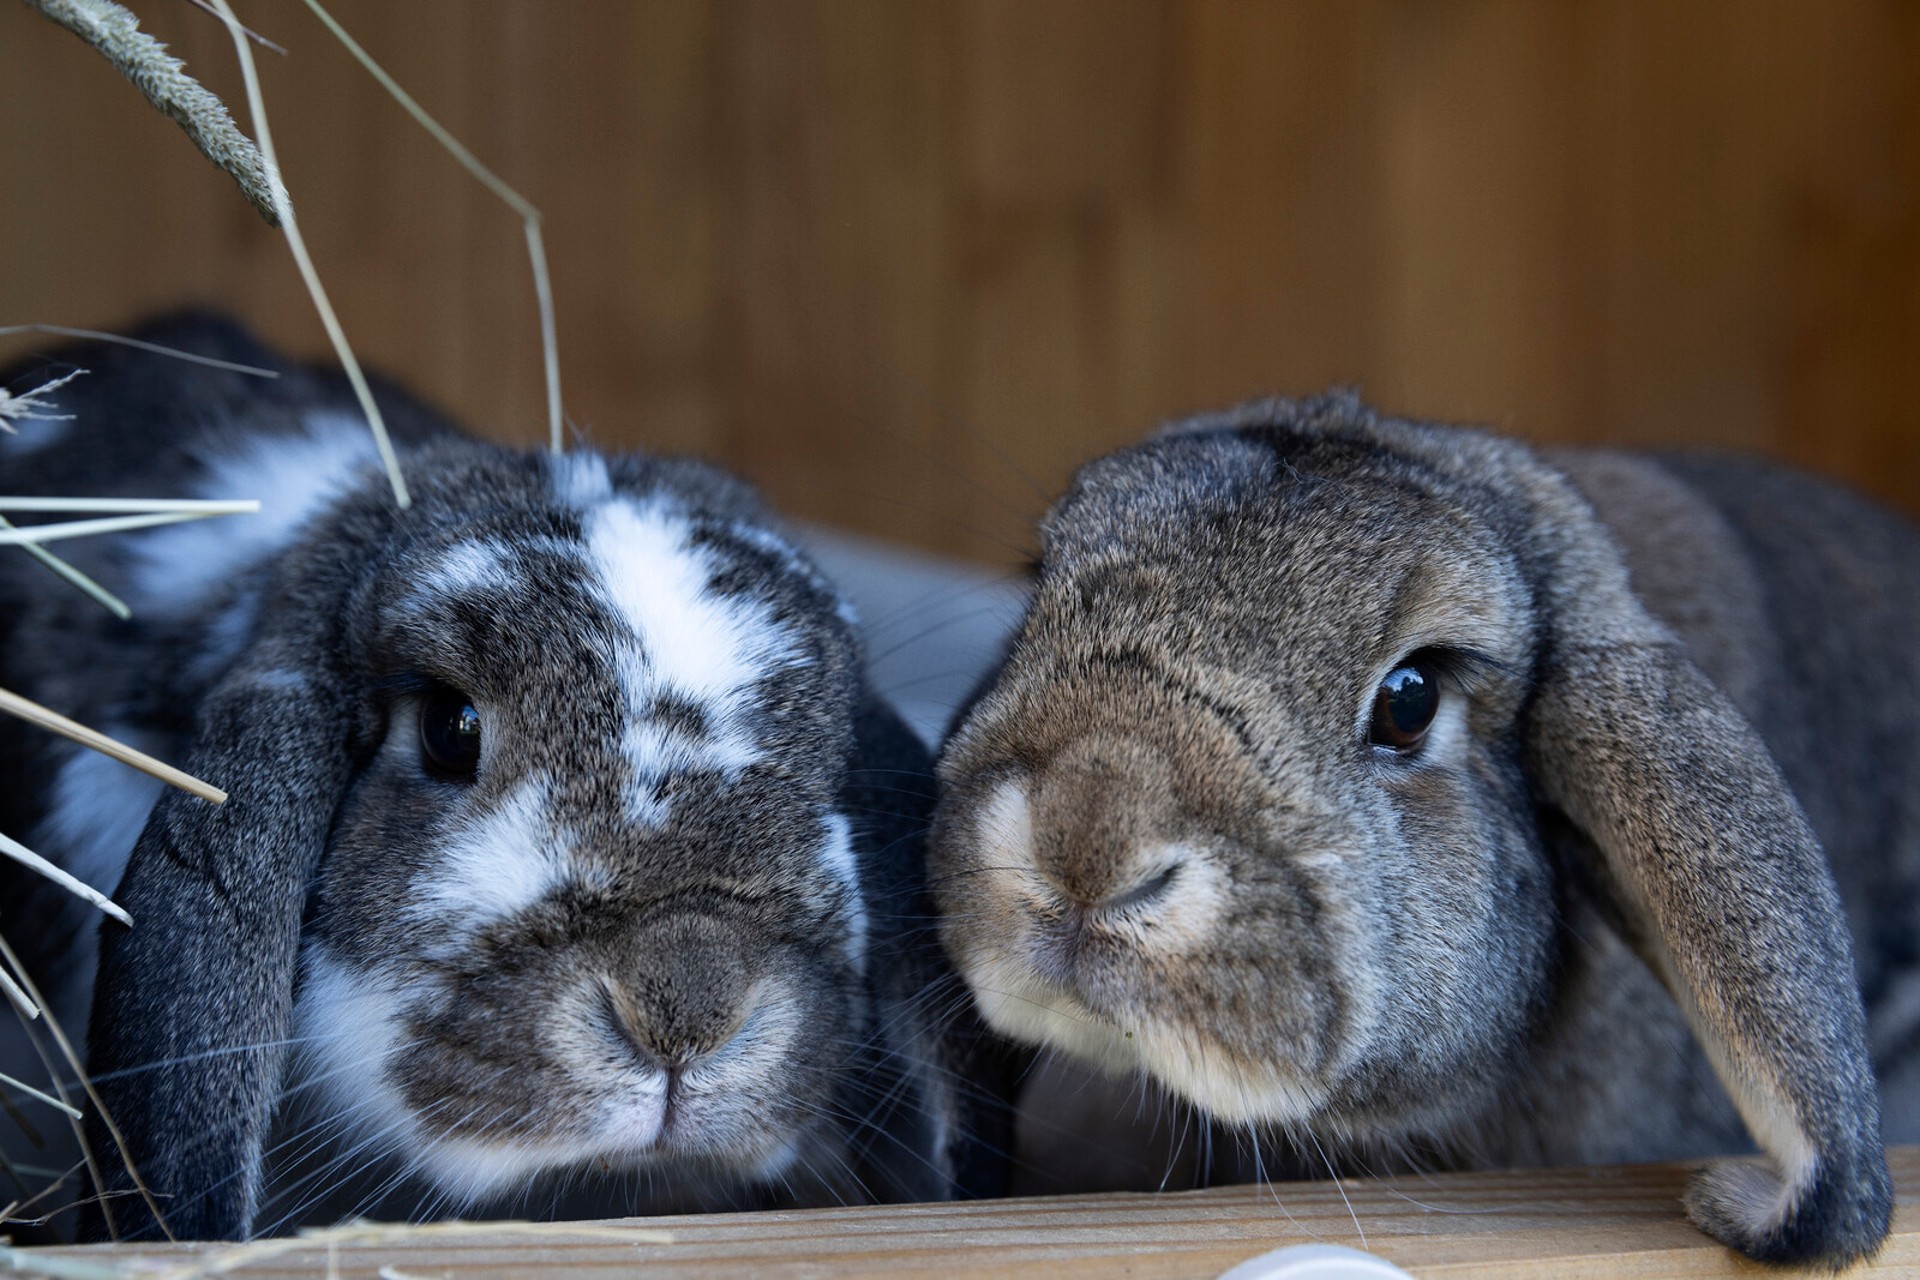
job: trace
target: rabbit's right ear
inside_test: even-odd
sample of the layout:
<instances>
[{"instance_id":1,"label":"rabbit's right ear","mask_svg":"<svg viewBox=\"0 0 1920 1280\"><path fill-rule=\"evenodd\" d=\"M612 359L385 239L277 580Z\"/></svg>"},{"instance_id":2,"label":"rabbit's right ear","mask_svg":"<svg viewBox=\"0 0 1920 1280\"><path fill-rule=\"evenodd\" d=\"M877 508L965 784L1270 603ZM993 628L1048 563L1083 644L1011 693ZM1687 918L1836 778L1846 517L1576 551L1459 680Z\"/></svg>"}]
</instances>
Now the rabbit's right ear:
<instances>
[{"instance_id":1,"label":"rabbit's right ear","mask_svg":"<svg viewBox=\"0 0 1920 1280\"><path fill-rule=\"evenodd\" d=\"M1760 1261L1841 1266L1875 1252L1888 1230L1892 1199L1851 945L1825 853L1758 734L1638 600L1614 539L1563 478L1532 475L1533 544L1545 636L1525 740L1529 770L1547 799L1579 827L1598 854L1597 878L1613 898L1637 948L1671 991L1773 1169L1742 1161L1715 1161L1696 1177L1687 1205L1698 1226Z\"/></svg>"},{"instance_id":2,"label":"rabbit's right ear","mask_svg":"<svg viewBox=\"0 0 1920 1280\"><path fill-rule=\"evenodd\" d=\"M893 710L869 694L856 719L856 747L842 801L861 837L862 879L869 893L873 935L867 963L880 1014L866 1065L867 1093L859 1105L868 1122L853 1160L863 1184L883 1202L915 1202L1005 1195L1008 1182L1017 1073L1031 1051L1001 1042L983 1027L965 985L942 951L926 876L925 843L936 794L928 748Z\"/></svg>"},{"instance_id":3,"label":"rabbit's right ear","mask_svg":"<svg viewBox=\"0 0 1920 1280\"><path fill-rule=\"evenodd\" d=\"M187 768L231 795L222 806L173 790L158 803L132 853L116 896L133 918L133 927L104 923L90 1032L90 1067L109 1116L125 1141L125 1154L165 1219L160 1223L135 1187L100 1116L89 1117L89 1141L107 1183L98 1206L81 1222L82 1235L140 1238L166 1233L181 1239L244 1239L251 1234L259 1201L265 1136L279 1098L290 1025L299 937L309 886L349 774L353 702L327 655L340 653L338 613L307 602L268 610L264 632L199 706Z\"/></svg>"}]
</instances>

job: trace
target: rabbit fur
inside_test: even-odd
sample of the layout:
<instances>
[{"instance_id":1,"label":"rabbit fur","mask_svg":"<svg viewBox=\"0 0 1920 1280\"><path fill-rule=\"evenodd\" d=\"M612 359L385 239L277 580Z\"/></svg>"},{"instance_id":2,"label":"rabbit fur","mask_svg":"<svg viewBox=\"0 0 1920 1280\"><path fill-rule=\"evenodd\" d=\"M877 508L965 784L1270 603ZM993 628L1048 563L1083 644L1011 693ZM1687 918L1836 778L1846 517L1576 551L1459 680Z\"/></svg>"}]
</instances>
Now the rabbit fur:
<instances>
[{"instance_id":1,"label":"rabbit fur","mask_svg":"<svg viewBox=\"0 0 1920 1280\"><path fill-rule=\"evenodd\" d=\"M260 497L262 514L61 544L62 552L133 604L124 624L20 554L0 559L0 683L148 750L231 792L218 807L18 724L0 737L0 826L119 899L136 924L103 924L96 978L88 911L31 874L8 866L0 922L70 1025L92 1004L89 1070L175 1236L232 1239L293 1222L326 1184L345 1184L337 1207L419 1215L504 1201L538 1212L537 1186L587 1188L589 1210L947 1197L994 1187L991 1144L978 1141L965 1017L933 1019L958 993L929 925L920 849L933 794L926 748L867 689L851 611L739 480L694 461L572 452L555 457L480 444L389 386L378 390L414 500L399 511L343 378L283 361L226 321L184 316L143 333L148 340L279 371L273 382L114 347L82 346L16 368L6 386L23 387L75 366L90 371L56 395L70 422L38 422L0 445L0 488L19 494ZM421 735L450 706L480 715L479 761L464 777L434 773ZM162 1229L123 1174L81 1231L139 1237ZM90 1145L110 1171L115 1141L94 1114Z\"/></svg>"},{"instance_id":2,"label":"rabbit fur","mask_svg":"<svg viewBox=\"0 0 1920 1280\"><path fill-rule=\"evenodd\" d=\"M1261 402L1187 422L1085 467L1045 518L1035 594L999 668L943 747L930 864L947 946L991 1026L1021 1041L1150 1078L1220 1121L1337 1150L1362 1169L1644 1160L1743 1151L1749 1133L1766 1160L1714 1160L1697 1173L1686 1204L1697 1225L1757 1259L1839 1266L1876 1250L1890 1218L1877 1071L1891 1139L1920 1140L1920 814L1920 532L1862 499L1804 475L1741 459L1538 450L1476 431L1388 419L1340 395ZM1377 745L1369 726L1383 680L1415 659L1437 675L1441 699L1417 751Z\"/></svg>"}]
</instances>

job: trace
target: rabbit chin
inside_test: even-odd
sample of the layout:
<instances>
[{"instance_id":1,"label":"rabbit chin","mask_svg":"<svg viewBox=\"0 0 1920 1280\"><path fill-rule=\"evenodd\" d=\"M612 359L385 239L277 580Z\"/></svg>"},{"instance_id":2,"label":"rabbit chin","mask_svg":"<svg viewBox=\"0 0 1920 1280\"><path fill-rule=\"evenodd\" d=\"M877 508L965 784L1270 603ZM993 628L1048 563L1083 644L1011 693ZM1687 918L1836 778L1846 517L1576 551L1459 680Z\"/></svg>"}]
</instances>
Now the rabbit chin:
<instances>
[{"instance_id":1,"label":"rabbit chin","mask_svg":"<svg viewBox=\"0 0 1920 1280\"><path fill-rule=\"evenodd\" d=\"M543 1141L495 1142L461 1138L434 1138L420 1133L417 1146L407 1159L409 1169L429 1182L440 1193L468 1209L505 1194L519 1191L541 1173L603 1161L620 1168L645 1164L630 1154L652 1140L652 1136L629 1144L616 1141L608 1146L591 1146L575 1138ZM637 1133L650 1129L656 1136L660 1127L660 1110L655 1108L651 1118L636 1115L632 1127Z\"/></svg>"},{"instance_id":2,"label":"rabbit chin","mask_svg":"<svg viewBox=\"0 0 1920 1280\"><path fill-rule=\"evenodd\" d=\"M1016 1040L1072 1055L1114 1075L1143 1071L1161 1085L1218 1119L1231 1124L1301 1121L1319 1113L1327 1099L1324 1089L1288 1071L1282 1062L1257 1062L1184 1026L1151 1020L1122 1023L1092 1009L1074 994L1040 980L1019 966L987 966L967 973L981 1015L991 1028Z\"/></svg>"},{"instance_id":3,"label":"rabbit chin","mask_svg":"<svg viewBox=\"0 0 1920 1280\"><path fill-rule=\"evenodd\" d=\"M407 1158L407 1167L464 1212L519 1193L540 1176L569 1170L634 1171L664 1167L690 1186L697 1181L768 1183L782 1178L800 1158L802 1143L797 1137L764 1133L750 1149L697 1159L655 1145L662 1128L662 1106L623 1108L626 1113L600 1125L590 1139L572 1136L539 1141L488 1141L465 1138L433 1137L417 1130L417 1145Z\"/></svg>"}]
</instances>

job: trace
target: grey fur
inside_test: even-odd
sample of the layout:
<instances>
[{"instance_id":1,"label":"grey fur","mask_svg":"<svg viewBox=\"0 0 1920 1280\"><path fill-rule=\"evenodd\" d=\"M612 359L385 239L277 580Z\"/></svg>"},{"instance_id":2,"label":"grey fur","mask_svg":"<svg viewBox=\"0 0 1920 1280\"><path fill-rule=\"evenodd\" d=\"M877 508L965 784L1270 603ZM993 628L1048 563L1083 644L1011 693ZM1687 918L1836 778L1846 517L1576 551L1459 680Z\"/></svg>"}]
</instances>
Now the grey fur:
<instances>
[{"instance_id":1,"label":"grey fur","mask_svg":"<svg viewBox=\"0 0 1920 1280\"><path fill-rule=\"evenodd\" d=\"M415 500L398 512L376 467L362 467L278 543L236 520L232 578L194 602L149 601L124 625L23 557L0 562L0 681L84 720L121 728L233 794L220 808L171 791L154 806L116 891L137 925L103 927L89 1066L174 1234L238 1238L301 1214L309 1175L348 1181L343 1209L394 1177L381 1212L414 1215L451 1202L436 1191L466 1175L432 1165L435 1184L404 1181L421 1152L540 1143L581 1211L624 1213L665 1206L939 1198L993 1188L998 1174L983 1134L1000 1120L966 1085L975 1046L966 1017L936 1018L957 1002L930 927L919 852L933 793L925 749L864 686L861 646L840 600L740 481L691 460L521 453L468 440L425 407L382 389ZM285 363L224 322L184 318L146 332L148 339L282 371L269 383L107 347L65 352L92 372L61 395L80 449L42 445L5 458L9 492L182 494L239 451L275 457L302 441L311 413L352 403L338 376ZM723 714L670 692L629 710L618 663L635 642L589 565L586 507L569 484L667 512L704 559L699 599L746 610L789 646ZM508 911L471 918L431 908L435 892L464 893L433 850L463 855L462 835L516 804L544 826L524 838L567 868ZM85 998L89 964L76 913L42 882L6 871L7 931L69 1006ZM7 732L0 766L29 782L0 800L0 830L40 831L57 861L116 853L61 845L47 789L72 750L34 733ZM484 707L483 766L469 782L424 773L415 717L437 681ZM360 1026L326 1026L305 1038L346 1044L284 1109L296 1009L365 1009L393 1025L391 1053L355 1057ZM579 1162L612 1143L603 1121L632 1090L636 1062L680 1097L645 1150L620 1148L597 1185ZM83 567L111 586L137 578L136 542L70 544ZM136 1197L114 1194L81 1232L149 1235L161 1229ZM346 1126L338 1163L298 1159L308 1133ZM112 1194L130 1190L97 1116L90 1119ZM355 1127L356 1096L392 1098L393 1116ZM732 773L702 755L719 742L751 755ZM853 832L848 863L826 852L841 821ZM533 1203L538 1170L503 1189ZM320 992L332 980L361 1003Z\"/></svg>"},{"instance_id":2,"label":"grey fur","mask_svg":"<svg viewBox=\"0 0 1920 1280\"><path fill-rule=\"evenodd\" d=\"M1668 1158L1740 1150L1743 1117L1773 1164L1710 1163L1687 1198L1696 1223L1754 1258L1840 1266L1879 1247L1892 1205L1873 1068L1906 1084L1888 1097L1888 1133L1920 1138L1919 1037L1920 751L1911 727L1920 689L1920 533L1895 517L1812 479L1744 461L1539 452L1474 431L1380 419L1350 397L1264 402L1189 422L1085 468L1046 518L1037 591L1000 671L944 748L931 858L948 947L991 1023L1014 1036L1148 1074L1224 1119L1315 1135L1368 1166L1410 1160L1459 1166ZM1368 744L1368 714L1376 682L1417 651L1436 662L1447 691L1428 746L1407 758Z\"/></svg>"}]
</instances>

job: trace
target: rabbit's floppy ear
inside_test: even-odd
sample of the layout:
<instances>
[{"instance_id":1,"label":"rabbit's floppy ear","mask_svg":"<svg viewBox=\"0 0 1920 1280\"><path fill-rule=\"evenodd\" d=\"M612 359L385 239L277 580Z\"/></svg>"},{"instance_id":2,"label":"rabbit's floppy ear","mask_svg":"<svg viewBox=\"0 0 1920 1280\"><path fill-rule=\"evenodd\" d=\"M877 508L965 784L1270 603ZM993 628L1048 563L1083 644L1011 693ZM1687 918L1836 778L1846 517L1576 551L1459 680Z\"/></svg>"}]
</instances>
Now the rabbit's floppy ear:
<instances>
[{"instance_id":1,"label":"rabbit's floppy ear","mask_svg":"<svg viewBox=\"0 0 1920 1280\"><path fill-rule=\"evenodd\" d=\"M1836 888L1822 847L1756 731L1687 656L1677 638L1648 612L1630 587L1625 561L1614 540L1564 478L1530 467L1531 544L1545 634L1525 738L1528 766L1546 799L1579 826L1598 855L1597 879L1614 898L1635 945L1672 992L1750 1130L1775 1164L1772 1170L1744 1161L1716 1161L1697 1174L1686 1201L1696 1224L1758 1260L1842 1265L1875 1250L1888 1230L1892 1199L1854 962Z\"/></svg>"},{"instance_id":2,"label":"rabbit's floppy ear","mask_svg":"<svg viewBox=\"0 0 1920 1280\"><path fill-rule=\"evenodd\" d=\"M260 1192L264 1141L281 1092L300 934L308 888L348 777L352 706L345 679L329 667L338 652L338 614L309 600L267 611L262 633L199 705L188 768L231 795L222 806L171 791L157 805L135 847L116 896L135 920L132 929L110 922L104 927L90 1031L90 1065L108 1114L124 1136L127 1156L166 1217L163 1229L133 1188L100 1117L89 1117L89 1139L108 1179L98 1211L82 1223L82 1233L236 1240L250 1235Z\"/></svg>"},{"instance_id":3,"label":"rabbit's floppy ear","mask_svg":"<svg viewBox=\"0 0 1920 1280\"><path fill-rule=\"evenodd\" d=\"M869 1096L880 1099L854 1161L863 1182L886 1202L911 1202L1004 1195L1008 1180L1017 1074L1029 1051L999 1042L987 1032L940 945L926 880L925 841L936 793L928 749L891 708L870 694L857 716L855 753L842 801L862 833L863 878L869 887L874 927L868 969L880 1000L880 1029L871 1047Z\"/></svg>"}]
</instances>

